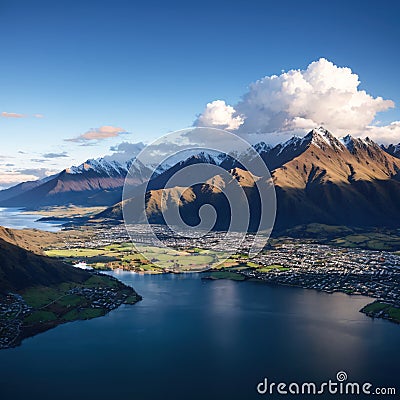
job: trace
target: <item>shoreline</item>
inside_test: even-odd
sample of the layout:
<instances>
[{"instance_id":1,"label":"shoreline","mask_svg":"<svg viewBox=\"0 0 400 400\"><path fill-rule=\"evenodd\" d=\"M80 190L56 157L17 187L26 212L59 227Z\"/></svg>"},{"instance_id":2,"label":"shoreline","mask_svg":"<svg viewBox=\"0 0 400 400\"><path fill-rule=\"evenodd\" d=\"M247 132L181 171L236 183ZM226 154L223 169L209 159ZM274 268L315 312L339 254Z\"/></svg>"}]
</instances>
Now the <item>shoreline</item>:
<instances>
[{"instance_id":1,"label":"shoreline","mask_svg":"<svg viewBox=\"0 0 400 400\"><path fill-rule=\"evenodd\" d=\"M182 271L178 272L174 271L165 271L161 273L154 273L147 271L140 272L118 268L119 269L110 269L111 272L120 271L134 274L143 275L175 274L179 275L182 274L192 274L196 273L200 274L228 272L235 275L243 277L242 279L238 279L226 277L221 277L221 278L210 276L202 276L201 279L213 281L218 280L232 280L238 282L244 282L246 281L259 283L276 287L280 287L281 286L290 288L290 287L299 289L312 290L328 294L340 293L351 297L362 296L369 299L367 304L358 311L373 319L378 318L387 320L396 324L400 324L400 319L395 319L387 316L383 313L369 311L369 307L375 304L384 304L388 306L391 305L377 298L358 293L350 293L343 290L327 290L315 288L311 288L299 285L267 281L260 278L250 278L238 271L222 271L219 269L210 269L203 271Z\"/></svg>"},{"instance_id":2,"label":"shoreline","mask_svg":"<svg viewBox=\"0 0 400 400\"><path fill-rule=\"evenodd\" d=\"M396 324L400 324L400 317L394 318L384 312L386 307L387 308L395 309L400 315L400 309L381 299L359 293L352 293L341 290L327 290L286 283L276 282L271 282L260 277L249 277L241 271L223 271L214 269L210 271L213 273L218 272L227 272L243 277L242 279L237 279L226 277L205 276L205 277L200 278L206 280L215 280L226 279L238 282L245 282L247 281L260 283L273 286L281 286L305 289L306 290L312 290L329 294L340 293L350 296L363 296L371 299L371 302L365 305L359 312L373 319L378 318L386 320ZM371 309L376 305L383 305L376 310Z\"/></svg>"},{"instance_id":3,"label":"shoreline","mask_svg":"<svg viewBox=\"0 0 400 400\"><path fill-rule=\"evenodd\" d=\"M93 271L91 277L81 284L66 282L56 286L36 286L14 293L10 292L0 295L0 333L0 351L20 346L25 339L39 334L63 324L80 320L87 320L104 316L124 304L133 305L142 300L142 296L135 291L132 287L125 284L116 278L107 274L103 274ZM54 300L51 296L57 296Z\"/></svg>"}]
</instances>

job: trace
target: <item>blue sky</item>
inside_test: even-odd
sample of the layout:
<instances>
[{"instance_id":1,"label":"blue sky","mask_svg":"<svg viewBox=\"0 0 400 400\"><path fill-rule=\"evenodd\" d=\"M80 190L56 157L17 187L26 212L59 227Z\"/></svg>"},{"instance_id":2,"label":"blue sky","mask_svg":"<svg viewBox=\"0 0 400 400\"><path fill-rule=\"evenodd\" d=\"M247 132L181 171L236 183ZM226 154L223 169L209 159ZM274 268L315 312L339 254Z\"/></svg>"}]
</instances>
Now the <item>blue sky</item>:
<instances>
[{"instance_id":1,"label":"blue sky","mask_svg":"<svg viewBox=\"0 0 400 400\"><path fill-rule=\"evenodd\" d=\"M400 105L399 80L398 76L400 27L397 19L400 9L399 1L286 1L280 5L269 1L148 1L14 1L0 0L0 38L1 48L0 83L0 133L3 143L0 150L0 186L17 182L28 176L39 176L84 160L110 153L110 147L125 141L135 142L152 140L169 131L191 126L210 101L222 100L237 113L248 108L240 102L250 83L262 78L294 69L305 70L314 61L324 58L340 67L349 67L361 80L358 90L365 90L373 98L380 96ZM378 112L374 121L383 126L400 119L399 108L386 106L386 112ZM87 140L80 135L98 129L116 134L102 140ZM250 113L241 129L250 126ZM78 137L82 140L64 141ZM60 157L43 157L47 154Z\"/></svg>"}]
</instances>

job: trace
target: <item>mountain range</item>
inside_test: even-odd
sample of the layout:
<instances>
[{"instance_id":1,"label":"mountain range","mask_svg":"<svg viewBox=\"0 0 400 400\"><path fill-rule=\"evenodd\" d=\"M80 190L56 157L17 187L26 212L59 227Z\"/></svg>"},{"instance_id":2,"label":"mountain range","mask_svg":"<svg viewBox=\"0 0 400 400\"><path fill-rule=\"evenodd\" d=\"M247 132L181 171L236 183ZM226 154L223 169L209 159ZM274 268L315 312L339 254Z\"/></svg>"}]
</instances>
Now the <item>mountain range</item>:
<instances>
[{"instance_id":1,"label":"mountain range","mask_svg":"<svg viewBox=\"0 0 400 400\"><path fill-rule=\"evenodd\" d=\"M97 160L89 160L78 166L65 169L58 174L46 178L41 180L30 182L26 182L0 192L0 206L5 207L21 207L36 208L46 206L57 206L71 204L82 206L112 205L120 200L125 178L132 164L132 160L122 164L116 161L108 161L104 159ZM137 167L135 171L131 171L131 182L143 183L150 172L144 165L141 169Z\"/></svg>"},{"instance_id":2,"label":"mountain range","mask_svg":"<svg viewBox=\"0 0 400 400\"><path fill-rule=\"evenodd\" d=\"M303 138L295 137L274 147L259 143L255 148L270 169L277 196L277 213L276 228L283 228L315 222L327 224L363 226L399 226L400 198L400 160L369 139L356 139L349 135L339 140L322 127L312 131ZM227 179L220 176L210 177L204 184L191 187L180 186L173 188L164 188L164 184L172 173L190 163L205 161L203 156L194 156L189 159L176 165L173 171L167 171L157 177L150 183L146 197L146 217L153 223L164 223L163 213L168 213L168 202L178 204L182 217L188 224L195 225L199 222L198 211L203 204L212 204L217 210L218 219L216 223L216 229L226 229L230 220L229 207L224 199L223 193L213 188L212 182ZM250 207L251 216L250 229L256 229L259 212L255 183L267 184L266 177L258 177L250 176L237 161L228 156L221 161L220 165L226 169L234 180L244 188ZM122 219L122 202L100 214L102 218ZM133 196L125 202L133 216L139 200ZM137 222L141 222L144 216L137 214ZM228 186L231 182L225 182L223 186Z\"/></svg>"},{"instance_id":3,"label":"mountain range","mask_svg":"<svg viewBox=\"0 0 400 400\"><path fill-rule=\"evenodd\" d=\"M253 146L269 168L277 193L277 228L283 228L313 222L338 225L369 226L399 226L400 206L400 145L381 146L369 139L358 139L348 135L339 140L323 127L313 130L304 137L295 137L274 147L262 142ZM183 185L173 188L165 188L166 181L178 171L193 164L217 164L228 172L233 180L243 186L251 208L251 227L255 229L259 215L255 183L266 184L267 177L250 175L236 159L223 153L217 157L204 153L199 153L154 174L149 182L149 168L140 164L132 174L133 187L146 185L146 215L152 223L163 223L162 211L166 212L161 196L168 196L170 202L174 202L191 225L198 223L198 211L202 204L211 204L219 210L221 215L216 225L216 229L225 229L230 216L222 193L213 187L213 182L225 180L224 185L232 184L223 176L208 176L204 183L190 187ZM78 205L99 205L112 206L96 217L121 220L121 195L125 177L134 160L123 164L100 159L88 161L80 166L67 169L43 182L21 184L0 193L0 206L39 207L45 205L64 205L70 203ZM135 189L128 200L135 207ZM143 216L137 215L138 223Z\"/></svg>"}]
</instances>

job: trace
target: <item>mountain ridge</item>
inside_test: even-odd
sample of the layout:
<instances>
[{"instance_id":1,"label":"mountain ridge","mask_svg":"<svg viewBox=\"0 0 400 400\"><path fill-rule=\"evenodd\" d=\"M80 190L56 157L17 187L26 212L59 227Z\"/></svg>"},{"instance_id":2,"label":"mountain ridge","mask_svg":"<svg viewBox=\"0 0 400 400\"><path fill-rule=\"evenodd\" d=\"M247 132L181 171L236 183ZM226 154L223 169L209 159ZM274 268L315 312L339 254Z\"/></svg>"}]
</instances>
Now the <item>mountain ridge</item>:
<instances>
[{"instance_id":1,"label":"mountain ridge","mask_svg":"<svg viewBox=\"0 0 400 400\"><path fill-rule=\"evenodd\" d=\"M293 137L284 143L271 148L263 148L264 160L267 164L271 153L277 156L283 154L279 162L275 159L276 166L271 172L277 195L278 203L276 223L278 227L287 227L306 223L351 224L364 226L381 224L392 225L399 225L400 207L400 182L399 178L400 160L384 151L381 147L369 139L356 139L349 135L340 140L323 128L313 130L303 138ZM159 203L162 195L158 192L168 190L162 186L161 181L154 181L148 190L146 200L152 207L146 207L147 216L152 223L164 223L160 213L163 208ZM98 217L122 219L122 203L102 212ZM209 202L214 205L218 199L204 196L200 200L198 195L194 196L194 187L188 187L190 200L195 198L202 204ZM188 215L188 200L180 204L175 191L172 197L183 213ZM238 166L228 171L235 171L242 175L246 172ZM220 181L221 177L215 176L209 180ZM174 173L184 164L175 165ZM196 212L197 208L192 206L191 212ZM250 193L254 188L246 188Z\"/></svg>"},{"instance_id":2,"label":"mountain ridge","mask_svg":"<svg viewBox=\"0 0 400 400\"><path fill-rule=\"evenodd\" d=\"M336 191L343 197L347 197L342 193L349 189L350 197L357 196L352 192L366 189L355 189L355 182L359 188L369 182L371 187L375 185L375 189L368 189L372 194L388 190L398 195L396 184L399 180L400 163L396 149L400 149L400 145L380 146L368 138L358 139L348 135L339 139L322 127L311 130L305 137L294 136L286 141L275 146L260 142L252 146L269 168L279 194L281 204L289 200L284 197L292 197L291 193L296 193L295 197L311 197L303 202L309 201L313 204L312 193L319 192L316 196L322 198L335 196L328 185L333 184ZM186 166L198 164L215 164L228 171L238 168L244 170L241 160L251 167L253 153L240 155L239 162L227 154L211 155L201 151L171 166L165 165L153 172L150 168L132 160L121 162L104 158L88 160L80 165L67 168L59 173L41 181L27 182L6 190L0 191L0 206L38 208L45 206L72 204L86 206L107 206L112 207L99 215L99 217L121 215L118 210L126 177L133 164L136 169L129 176L129 198L145 188L149 191L163 189L167 181L178 171ZM390 181L389 184L376 183L379 181ZM206 179L213 179L211 174Z\"/></svg>"},{"instance_id":3,"label":"mountain ridge","mask_svg":"<svg viewBox=\"0 0 400 400\"><path fill-rule=\"evenodd\" d=\"M110 205L115 203L122 197L122 190L127 173L131 170L132 161L128 161L125 165L117 162L109 162L103 158L96 160L89 160L76 167L68 168L37 185L33 185L26 190L17 192L14 188L16 195L5 199L1 202L1 196L2 192L0 192L0 206L7 207L26 207L35 208L44 206L48 206L72 204L83 206L87 206ZM136 182L140 184L144 181L144 177L150 173L145 166L135 164L136 170L130 173L130 182Z\"/></svg>"}]
</instances>

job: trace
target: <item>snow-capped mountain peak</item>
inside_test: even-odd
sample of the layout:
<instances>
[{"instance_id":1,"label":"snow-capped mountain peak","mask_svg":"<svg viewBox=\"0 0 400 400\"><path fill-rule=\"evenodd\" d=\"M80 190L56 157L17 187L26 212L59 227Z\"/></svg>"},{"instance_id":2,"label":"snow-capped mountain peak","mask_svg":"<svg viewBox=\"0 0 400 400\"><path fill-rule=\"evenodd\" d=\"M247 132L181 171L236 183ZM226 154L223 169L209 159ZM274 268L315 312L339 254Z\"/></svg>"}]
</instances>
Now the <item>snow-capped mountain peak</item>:
<instances>
[{"instance_id":1,"label":"snow-capped mountain peak","mask_svg":"<svg viewBox=\"0 0 400 400\"><path fill-rule=\"evenodd\" d=\"M302 138L296 135L293 136L293 137L286 141L282 143L277 145L276 148L279 148L279 150L277 154L278 155L282 154L286 149L291 148L296 148L300 145L305 141L306 137Z\"/></svg>"},{"instance_id":2,"label":"snow-capped mountain peak","mask_svg":"<svg viewBox=\"0 0 400 400\"><path fill-rule=\"evenodd\" d=\"M354 138L349 134L340 139L341 143L351 152L353 152L354 148Z\"/></svg>"},{"instance_id":3,"label":"snow-capped mountain peak","mask_svg":"<svg viewBox=\"0 0 400 400\"><path fill-rule=\"evenodd\" d=\"M353 154L358 151L357 150L357 149L362 150L372 149L376 150L380 150L383 148L378 145L372 140L368 137L364 138L355 138L349 134L344 137L340 139L341 143ZM383 150L385 150L384 147Z\"/></svg>"},{"instance_id":4,"label":"snow-capped mountain peak","mask_svg":"<svg viewBox=\"0 0 400 400\"><path fill-rule=\"evenodd\" d=\"M383 145L381 145L381 147L384 151L393 156L397 158L400 158L400 143L398 144L391 144L387 146Z\"/></svg>"},{"instance_id":5,"label":"snow-capped mountain peak","mask_svg":"<svg viewBox=\"0 0 400 400\"><path fill-rule=\"evenodd\" d=\"M128 170L128 162L123 164L118 162L114 160L108 161L103 158L97 159L90 159L83 163L77 166L73 166L65 170L66 173L71 174L80 174L84 173L88 171L92 171L98 174L112 176L126 174Z\"/></svg>"},{"instance_id":6,"label":"snow-capped mountain peak","mask_svg":"<svg viewBox=\"0 0 400 400\"><path fill-rule=\"evenodd\" d=\"M343 151L344 149L343 144L334 136L327 130L322 127L318 127L320 128L313 129L310 133L306 135L304 139L309 140L311 145L312 144L324 150L327 145L332 148L336 151Z\"/></svg>"},{"instance_id":7,"label":"snow-capped mountain peak","mask_svg":"<svg viewBox=\"0 0 400 400\"><path fill-rule=\"evenodd\" d=\"M272 148L272 146L271 145L264 142L259 142L252 146L257 152L257 153L261 154L263 152L269 152Z\"/></svg>"}]
</instances>

